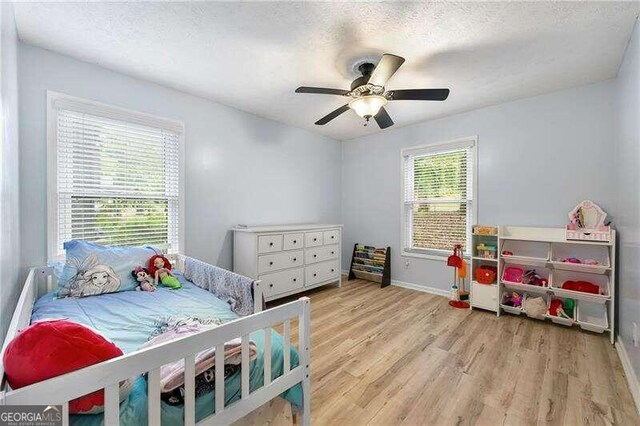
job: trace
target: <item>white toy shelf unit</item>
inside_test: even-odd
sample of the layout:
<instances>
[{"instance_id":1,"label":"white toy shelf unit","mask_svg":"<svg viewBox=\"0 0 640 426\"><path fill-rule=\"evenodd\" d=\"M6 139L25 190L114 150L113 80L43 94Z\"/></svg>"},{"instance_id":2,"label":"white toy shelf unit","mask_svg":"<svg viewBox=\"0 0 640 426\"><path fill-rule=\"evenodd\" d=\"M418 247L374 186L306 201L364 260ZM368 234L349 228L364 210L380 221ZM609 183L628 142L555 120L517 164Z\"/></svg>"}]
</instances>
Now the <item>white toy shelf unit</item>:
<instances>
[{"instance_id":1,"label":"white toy shelf unit","mask_svg":"<svg viewBox=\"0 0 640 426\"><path fill-rule=\"evenodd\" d=\"M608 332L613 345L615 337L615 296L616 292L615 249L616 232L608 227L598 226L596 235L585 226L579 230L567 228L547 228L500 226L497 235L479 235L474 232L473 239L471 308L480 308L493 311L500 315L501 311L517 315L524 314L535 319L546 320L566 326L576 325L585 330L598 333ZM547 305L547 314L537 316L527 312L524 303L520 306L513 306L503 303L515 291L525 299L541 296ZM566 305L566 299L573 299L575 307L569 318L551 315L551 305L556 298ZM495 267L497 272L493 284L479 284L476 269L486 265ZM535 282L525 285L521 271L535 271ZM496 246L498 250L494 257L491 250L482 250L483 245L489 248ZM588 202L582 202L582 208L589 206ZM570 215L575 213L579 204Z\"/></svg>"}]
</instances>

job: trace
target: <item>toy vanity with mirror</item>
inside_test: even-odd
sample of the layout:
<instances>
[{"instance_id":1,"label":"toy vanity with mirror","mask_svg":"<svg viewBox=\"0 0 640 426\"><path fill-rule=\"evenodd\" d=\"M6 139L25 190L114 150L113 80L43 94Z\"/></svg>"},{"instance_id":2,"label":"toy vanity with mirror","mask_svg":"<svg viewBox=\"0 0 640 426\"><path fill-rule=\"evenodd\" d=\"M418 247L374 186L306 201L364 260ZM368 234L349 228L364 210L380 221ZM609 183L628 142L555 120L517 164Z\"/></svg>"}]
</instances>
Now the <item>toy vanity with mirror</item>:
<instances>
[{"instance_id":1,"label":"toy vanity with mirror","mask_svg":"<svg viewBox=\"0 0 640 426\"><path fill-rule=\"evenodd\" d=\"M605 222L607 215L598 205L586 199L576 206L569 214L569 223L566 228L566 240L582 240L608 242L611 240L611 227Z\"/></svg>"}]
</instances>

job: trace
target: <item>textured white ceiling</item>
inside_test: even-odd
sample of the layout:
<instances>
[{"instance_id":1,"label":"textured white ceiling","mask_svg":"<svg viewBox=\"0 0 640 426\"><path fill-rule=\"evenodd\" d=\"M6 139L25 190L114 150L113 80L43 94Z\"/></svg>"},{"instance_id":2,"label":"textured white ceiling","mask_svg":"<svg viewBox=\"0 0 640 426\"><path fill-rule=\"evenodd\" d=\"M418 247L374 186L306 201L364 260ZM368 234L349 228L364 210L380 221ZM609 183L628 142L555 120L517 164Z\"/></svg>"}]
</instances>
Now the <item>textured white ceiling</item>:
<instances>
[{"instance_id":1,"label":"textured white ceiling","mask_svg":"<svg viewBox=\"0 0 640 426\"><path fill-rule=\"evenodd\" d=\"M316 131L341 141L381 130L374 124L363 128L362 121L351 110L321 128L312 123L346 101L338 96L293 94L298 85L346 88L355 77L352 67L357 60L387 52L406 57L406 63L388 83L388 89L443 87L452 89L446 102L395 101L387 107L397 127L471 109L615 77L640 7L638 3L596 2L458 3L333 3L196 2L190 3L19 3L14 6L19 35L22 41L207 98L271 119Z\"/></svg>"}]
</instances>

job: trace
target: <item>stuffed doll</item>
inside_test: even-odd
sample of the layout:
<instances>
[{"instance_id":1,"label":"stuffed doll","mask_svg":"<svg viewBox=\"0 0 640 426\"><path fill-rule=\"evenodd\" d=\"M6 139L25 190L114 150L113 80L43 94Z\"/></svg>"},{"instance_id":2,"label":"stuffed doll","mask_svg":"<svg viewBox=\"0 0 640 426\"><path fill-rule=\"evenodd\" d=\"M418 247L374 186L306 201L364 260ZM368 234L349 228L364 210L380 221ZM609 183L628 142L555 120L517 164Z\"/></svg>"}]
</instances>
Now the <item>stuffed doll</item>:
<instances>
[{"instance_id":1,"label":"stuffed doll","mask_svg":"<svg viewBox=\"0 0 640 426\"><path fill-rule=\"evenodd\" d=\"M147 269L141 266L137 266L130 274L135 278L138 283L136 290L141 291L146 291L151 292L155 291L155 287L149 274Z\"/></svg>"},{"instance_id":2,"label":"stuffed doll","mask_svg":"<svg viewBox=\"0 0 640 426\"><path fill-rule=\"evenodd\" d=\"M172 268L171 264L167 258L161 255L155 255L150 258L148 265L149 274L153 277L156 286L159 282L163 285L172 289L178 289L182 287L178 279L172 274L171 269Z\"/></svg>"},{"instance_id":3,"label":"stuffed doll","mask_svg":"<svg viewBox=\"0 0 640 426\"><path fill-rule=\"evenodd\" d=\"M519 293L515 292L512 293L512 294L506 297L503 304L507 306L517 307L521 307L523 298Z\"/></svg>"}]
</instances>

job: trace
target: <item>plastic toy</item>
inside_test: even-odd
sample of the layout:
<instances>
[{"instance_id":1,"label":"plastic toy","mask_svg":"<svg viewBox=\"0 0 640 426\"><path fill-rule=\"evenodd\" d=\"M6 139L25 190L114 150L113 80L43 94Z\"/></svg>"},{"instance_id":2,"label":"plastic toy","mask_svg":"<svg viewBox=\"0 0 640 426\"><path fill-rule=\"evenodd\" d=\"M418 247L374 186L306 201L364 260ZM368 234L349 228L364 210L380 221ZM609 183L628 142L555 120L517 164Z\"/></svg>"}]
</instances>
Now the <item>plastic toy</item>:
<instances>
[{"instance_id":1,"label":"plastic toy","mask_svg":"<svg viewBox=\"0 0 640 426\"><path fill-rule=\"evenodd\" d=\"M508 250L503 250L502 253L503 256L513 256L514 254L514 253Z\"/></svg>"},{"instance_id":2,"label":"plastic toy","mask_svg":"<svg viewBox=\"0 0 640 426\"><path fill-rule=\"evenodd\" d=\"M580 264L583 262L579 259L574 257L564 258L563 262L568 263Z\"/></svg>"},{"instance_id":3,"label":"plastic toy","mask_svg":"<svg viewBox=\"0 0 640 426\"><path fill-rule=\"evenodd\" d=\"M454 281L451 288L452 296L449 305L455 308L462 309L467 309L470 307L469 303L464 300L469 298L468 292L465 292L464 287L464 279L460 280L460 269L464 268L464 276L466 276L466 265L462 258L462 247L458 243L454 248L453 254L448 257L447 262L447 266L450 266L454 268ZM460 287L458 287L457 282L460 282Z\"/></svg>"},{"instance_id":4,"label":"plastic toy","mask_svg":"<svg viewBox=\"0 0 640 426\"><path fill-rule=\"evenodd\" d=\"M497 273L497 268L494 266L484 265L477 268L476 267L475 276L477 282L483 284L493 284L495 281Z\"/></svg>"}]
</instances>

